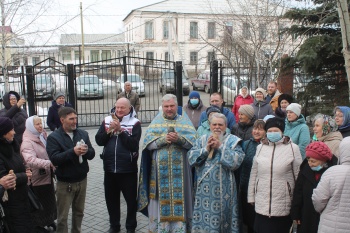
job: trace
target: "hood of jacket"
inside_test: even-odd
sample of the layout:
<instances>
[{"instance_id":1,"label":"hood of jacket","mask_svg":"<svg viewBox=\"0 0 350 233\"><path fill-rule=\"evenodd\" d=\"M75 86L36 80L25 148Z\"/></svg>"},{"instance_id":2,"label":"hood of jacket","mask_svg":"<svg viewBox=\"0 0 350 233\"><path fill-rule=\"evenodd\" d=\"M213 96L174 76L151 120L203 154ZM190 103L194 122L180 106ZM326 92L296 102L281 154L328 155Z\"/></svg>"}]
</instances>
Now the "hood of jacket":
<instances>
[{"instance_id":1,"label":"hood of jacket","mask_svg":"<svg viewBox=\"0 0 350 233\"><path fill-rule=\"evenodd\" d=\"M57 104L57 103L54 99L52 102L52 107L58 110L61 106L62 105ZM65 106L69 105L68 102L65 101L65 102L63 106Z\"/></svg>"},{"instance_id":2,"label":"hood of jacket","mask_svg":"<svg viewBox=\"0 0 350 233\"><path fill-rule=\"evenodd\" d=\"M292 128L298 125L302 124L306 124L306 122L304 117L301 113L299 117L296 121L291 122L290 123L286 117L285 119L286 127L288 127Z\"/></svg>"},{"instance_id":3,"label":"hood of jacket","mask_svg":"<svg viewBox=\"0 0 350 233\"><path fill-rule=\"evenodd\" d=\"M350 152L349 154L350 148L350 137L345 137L341 142L339 146L339 164L344 165L350 165Z\"/></svg>"},{"instance_id":4,"label":"hood of jacket","mask_svg":"<svg viewBox=\"0 0 350 233\"><path fill-rule=\"evenodd\" d=\"M5 93L3 97L3 105L4 105L6 109L10 109L12 107L10 103L9 95L12 94L16 96L18 102L20 100L20 96L17 92L13 91L8 91L10 92Z\"/></svg>"},{"instance_id":5,"label":"hood of jacket","mask_svg":"<svg viewBox=\"0 0 350 233\"><path fill-rule=\"evenodd\" d=\"M39 143L41 143L39 136L35 135L28 130L26 129L23 134L23 141L25 140L29 140ZM46 140L47 138L47 134L45 130L43 130L43 135Z\"/></svg>"},{"instance_id":6,"label":"hood of jacket","mask_svg":"<svg viewBox=\"0 0 350 233\"><path fill-rule=\"evenodd\" d=\"M324 142L333 141L338 140L336 141L341 141L343 139L342 134L338 131L334 131L336 132L331 132L326 135L319 138L318 137L318 141Z\"/></svg>"}]
</instances>

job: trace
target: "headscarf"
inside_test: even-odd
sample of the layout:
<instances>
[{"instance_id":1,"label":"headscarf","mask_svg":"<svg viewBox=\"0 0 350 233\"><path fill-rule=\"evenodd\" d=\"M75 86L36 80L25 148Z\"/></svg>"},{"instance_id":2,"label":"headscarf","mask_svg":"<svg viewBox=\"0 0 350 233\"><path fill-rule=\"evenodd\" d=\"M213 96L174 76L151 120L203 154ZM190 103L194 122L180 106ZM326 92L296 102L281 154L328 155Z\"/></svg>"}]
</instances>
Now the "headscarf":
<instances>
[{"instance_id":1,"label":"headscarf","mask_svg":"<svg viewBox=\"0 0 350 233\"><path fill-rule=\"evenodd\" d=\"M337 110L338 110L342 112L343 114L343 124L339 127L338 127L340 130L343 129L350 127L350 108L346 106L337 106L334 110L334 115Z\"/></svg>"},{"instance_id":2,"label":"headscarf","mask_svg":"<svg viewBox=\"0 0 350 233\"><path fill-rule=\"evenodd\" d=\"M34 125L34 118L37 117L40 119L38 116L34 115L35 116L32 116L28 118L27 117L26 124L26 129L34 135L40 139L40 140L45 146L46 148L46 139L44 137L43 133L38 132L35 128Z\"/></svg>"},{"instance_id":3,"label":"headscarf","mask_svg":"<svg viewBox=\"0 0 350 233\"><path fill-rule=\"evenodd\" d=\"M334 132L337 131L338 128L334 119L330 116L322 114L321 115L320 113L316 115L314 119L314 122L319 119L323 119L322 128L322 136L324 136L330 133L330 132Z\"/></svg>"}]
</instances>

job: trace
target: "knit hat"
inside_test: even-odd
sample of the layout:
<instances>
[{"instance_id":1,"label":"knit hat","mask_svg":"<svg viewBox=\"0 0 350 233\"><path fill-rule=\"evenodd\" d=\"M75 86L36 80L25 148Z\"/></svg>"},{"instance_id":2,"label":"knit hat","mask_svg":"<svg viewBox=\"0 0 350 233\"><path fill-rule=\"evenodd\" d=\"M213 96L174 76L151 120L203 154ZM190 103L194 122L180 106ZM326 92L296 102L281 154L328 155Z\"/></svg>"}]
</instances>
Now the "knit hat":
<instances>
[{"instance_id":1,"label":"knit hat","mask_svg":"<svg viewBox=\"0 0 350 233\"><path fill-rule=\"evenodd\" d=\"M266 123L267 120L271 118L274 118L276 116L272 115L266 115L263 119L264 122Z\"/></svg>"},{"instance_id":2,"label":"knit hat","mask_svg":"<svg viewBox=\"0 0 350 233\"><path fill-rule=\"evenodd\" d=\"M282 132L283 134L285 127L285 123L284 119L276 117L272 118L271 118L266 121L265 127L265 131L267 132L269 128L275 127L279 128Z\"/></svg>"},{"instance_id":3,"label":"knit hat","mask_svg":"<svg viewBox=\"0 0 350 233\"><path fill-rule=\"evenodd\" d=\"M206 111L207 117L209 117L210 113L214 112L221 113L221 109L217 106L215 105L211 105L213 106L208 107Z\"/></svg>"},{"instance_id":4,"label":"knit hat","mask_svg":"<svg viewBox=\"0 0 350 233\"><path fill-rule=\"evenodd\" d=\"M291 104L287 106L286 111L288 111L288 110L293 112L299 117L301 113L301 105L300 105L296 103L291 103Z\"/></svg>"},{"instance_id":5,"label":"knit hat","mask_svg":"<svg viewBox=\"0 0 350 233\"><path fill-rule=\"evenodd\" d=\"M0 117L0 137L1 137L9 132L13 129L14 129L14 127L13 123L11 119L7 117Z\"/></svg>"},{"instance_id":6,"label":"knit hat","mask_svg":"<svg viewBox=\"0 0 350 233\"><path fill-rule=\"evenodd\" d=\"M251 105L241 105L238 111L240 113L245 115L250 119L252 119L253 118L255 114L254 109Z\"/></svg>"},{"instance_id":7,"label":"knit hat","mask_svg":"<svg viewBox=\"0 0 350 233\"><path fill-rule=\"evenodd\" d=\"M286 100L290 105L293 101L293 97L291 95L287 94L281 94L278 98L278 104L279 108L281 105L281 101L284 100Z\"/></svg>"},{"instance_id":8,"label":"knit hat","mask_svg":"<svg viewBox=\"0 0 350 233\"><path fill-rule=\"evenodd\" d=\"M306 150L306 157L310 157L318 160L325 161L331 160L332 156L332 153L330 149L325 143L318 141L314 142L313 142L308 145L305 150Z\"/></svg>"},{"instance_id":9,"label":"knit hat","mask_svg":"<svg viewBox=\"0 0 350 233\"><path fill-rule=\"evenodd\" d=\"M261 92L263 94L264 98L265 98L267 94L266 90L264 90L264 89L259 87L259 89L258 87L255 91L255 95L257 91L258 92Z\"/></svg>"},{"instance_id":10,"label":"knit hat","mask_svg":"<svg viewBox=\"0 0 350 233\"><path fill-rule=\"evenodd\" d=\"M60 97L62 96L65 97L65 94L62 92L56 92L55 97L54 95L54 100L56 100Z\"/></svg>"},{"instance_id":11,"label":"knit hat","mask_svg":"<svg viewBox=\"0 0 350 233\"><path fill-rule=\"evenodd\" d=\"M192 91L189 95L189 99L193 98L197 98L200 99L200 94L196 91Z\"/></svg>"}]
</instances>

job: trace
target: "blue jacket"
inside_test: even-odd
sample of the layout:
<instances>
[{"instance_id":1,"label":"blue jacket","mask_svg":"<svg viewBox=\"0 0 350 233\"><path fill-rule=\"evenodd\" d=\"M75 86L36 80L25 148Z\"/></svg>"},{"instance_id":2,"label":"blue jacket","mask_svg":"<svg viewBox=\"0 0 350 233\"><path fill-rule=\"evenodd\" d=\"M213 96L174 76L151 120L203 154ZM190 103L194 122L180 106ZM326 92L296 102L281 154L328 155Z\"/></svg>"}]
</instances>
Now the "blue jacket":
<instances>
[{"instance_id":1,"label":"blue jacket","mask_svg":"<svg viewBox=\"0 0 350 233\"><path fill-rule=\"evenodd\" d=\"M243 150L245 154L245 156L239 170L240 176L240 190L246 193L248 192L248 187L251 169L252 167L254 158L256 153L256 150L257 146L261 143L256 142L252 137L251 139L244 141L242 145Z\"/></svg>"},{"instance_id":2,"label":"blue jacket","mask_svg":"<svg viewBox=\"0 0 350 233\"><path fill-rule=\"evenodd\" d=\"M305 151L306 147L310 142L310 132L305 120L304 116L301 114L297 120L293 122L289 122L287 118L285 120L285 126L284 135L290 137L293 143L297 144L298 145L303 159L305 159Z\"/></svg>"},{"instance_id":3,"label":"blue jacket","mask_svg":"<svg viewBox=\"0 0 350 233\"><path fill-rule=\"evenodd\" d=\"M222 113L226 116L227 120L227 129L228 127L230 131L231 130L233 126L236 122L234 114L228 109L224 107L221 108ZM200 120L199 122L202 123L207 120L207 116L206 111L204 111L201 113Z\"/></svg>"},{"instance_id":4,"label":"blue jacket","mask_svg":"<svg viewBox=\"0 0 350 233\"><path fill-rule=\"evenodd\" d=\"M61 126L61 122L58 113L58 111L61 106L62 105L58 105L54 99L52 102L52 106L49 108L47 118L47 124L51 131L53 131ZM67 107L72 107L72 105L67 102L65 102L64 106Z\"/></svg>"},{"instance_id":5,"label":"blue jacket","mask_svg":"<svg viewBox=\"0 0 350 233\"><path fill-rule=\"evenodd\" d=\"M139 120L135 117L136 113L132 107L132 111L127 115L120 119L120 123L122 128L122 132L118 134L107 134L107 131L112 118L111 116L107 116L101 125L95 137L96 143L100 146L104 146L102 157L104 166L104 171L111 173L137 173L138 171L137 164L139 147L139 143L141 136L141 125Z\"/></svg>"},{"instance_id":6,"label":"blue jacket","mask_svg":"<svg viewBox=\"0 0 350 233\"><path fill-rule=\"evenodd\" d=\"M91 144L88 134L86 131L78 128L73 131L73 140L61 127L49 135L47 139L47 143L46 148L48 154L51 161L56 167L55 173L59 181L70 183L79 182L85 179L89 170L89 168L87 160L92 160L95 155L95 151ZM74 148L79 140L80 141L82 138L88 146L88 152L82 156L83 162L79 164L79 156L75 155Z\"/></svg>"}]
</instances>

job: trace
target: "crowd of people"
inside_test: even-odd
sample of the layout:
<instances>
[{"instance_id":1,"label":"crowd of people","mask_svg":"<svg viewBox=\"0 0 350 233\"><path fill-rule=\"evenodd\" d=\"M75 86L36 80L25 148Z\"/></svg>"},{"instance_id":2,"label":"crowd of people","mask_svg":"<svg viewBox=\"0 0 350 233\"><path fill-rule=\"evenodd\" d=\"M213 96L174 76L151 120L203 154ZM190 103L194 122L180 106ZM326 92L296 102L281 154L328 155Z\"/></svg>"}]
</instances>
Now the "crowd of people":
<instances>
[{"instance_id":1,"label":"crowd of people","mask_svg":"<svg viewBox=\"0 0 350 233\"><path fill-rule=\"evenodd\" d=\"M96 143L104 149L100 156L103 161L104 177L104 191L110 226L108 233L121 232L121 219L120 192L124 196L127 206L125 228L128 233L137 232L137 210L149 218L148 232L157 233L169 232L226 233L244 232L253 233L286 233L291 231L308 233L325 232L348 232L350 228L348 218L350 206L350 179L348 175L350 171L350 107L338 105L334 110L334 117L320 113L313 118L311 133L302 114L301 106L293 101L293 97L278 91L276 82L270 82L266 90L260 87L256 89L253 96L249 95L247 86L242 88L231 110L225 107L221 93L212 93L208 107L202 102L199 92L191 91L187 104L182 108L177 105L177 96L170 94L163 95L161 109L146 129L144 140L140 143L142 131L137 115L140 109L139 97L132 89L131 83L126 81L124 91L118 95L115 105L104 119L95 136ZM65 93L56 93L49 111L47 123L52 132L48 135L43 126L42 118L35 116L28 117L22 106L26 101L15 92L9 91L3 98L5 108L0 111L0 191L2 209L0 232L22 233L49 232L49 228L60 233L68 233L68 213L72 209L71 233L80 233L84 212L89 166L88 161L96 157L87 132L77 126L77 113L65 99ZM29 198L30 190L36 195L42 205L41 209L34 209ZM139 156L142 163L138 169Z\"/></svg>"}]
</instances>

